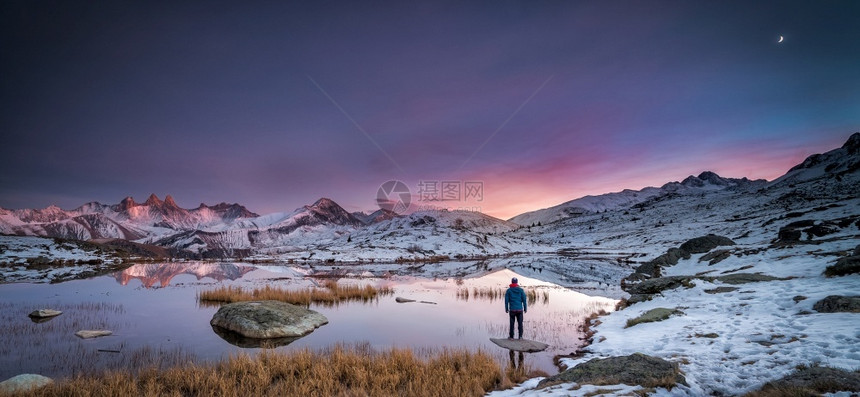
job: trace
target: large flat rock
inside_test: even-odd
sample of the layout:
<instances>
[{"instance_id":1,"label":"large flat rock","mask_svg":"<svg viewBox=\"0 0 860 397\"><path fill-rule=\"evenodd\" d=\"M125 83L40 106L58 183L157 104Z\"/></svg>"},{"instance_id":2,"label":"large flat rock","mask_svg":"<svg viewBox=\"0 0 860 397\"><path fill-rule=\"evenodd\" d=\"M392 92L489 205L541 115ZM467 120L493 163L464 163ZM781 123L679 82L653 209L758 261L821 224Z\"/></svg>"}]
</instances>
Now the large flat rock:
<instances>
[{"instance_id":1,"label":"large flat rock","mask_svg":"<svg viewBox=\"0 0 860 397\"><path fill-rule=\"evenodd\" d=\"M299 337L308 334L318 327L328 323L328 319L323 315L315 311L280 301L253 301L249 302L239 302L227 304L220 307L211 320L210 324L239 334L247 338L257 338L261 339Z\"/></svg>"},{"instance_id":2,"label":"large flat rock","mask_svg":"<svg viewBox=\"0 0 860 397\"><path fill-rule=\"evenodd\" d=\"M490 341L501 347L516 351L527 352L539 352L548 348L548 345L544 343L532 340L524 339L490 338Z\"/></svg>"}]
</instances>

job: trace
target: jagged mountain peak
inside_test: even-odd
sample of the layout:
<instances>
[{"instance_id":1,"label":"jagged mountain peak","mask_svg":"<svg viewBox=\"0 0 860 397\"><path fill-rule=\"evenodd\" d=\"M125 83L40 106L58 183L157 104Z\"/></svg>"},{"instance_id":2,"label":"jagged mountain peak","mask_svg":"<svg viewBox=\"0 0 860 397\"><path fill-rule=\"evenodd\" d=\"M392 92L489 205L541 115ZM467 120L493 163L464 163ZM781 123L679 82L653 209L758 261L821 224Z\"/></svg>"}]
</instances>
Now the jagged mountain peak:
<instances>
[{"instance_id":1,"label":"jagged mountain peak","mask_svg":"<svg viewBox=\"0 0 860 397\"><path fill-rule=\"evenodd\" d=\"M133 207L137 206L137 204L133 198L134 197L128 196L121 200L121 201L118 208L119 211L125 211Z\"/></svg>"},{"instance_id":2,"label":"jagged mountain peak","mask_svg":"<svg viewBox=\"0 0 860 397\"><path fill-rule=\"evenodd\" d=\"M208 206L202 203L198 209L207 208L226 219L251 218L259 217L260 215L249 210L245 207L237 203L229 204L225 202L222 202L213 206Z\"/></svg>"},{"instance_id":3,"label":"jagged mountain peak","mask_svg":"<svg viewBox=\"0 0 860 397\"><path fill-rule=\"evenodd\" d=\"M144 203L144 205L153 206L161 206L163 203L153 192Z\"/></svg>"},{"instance_id":4,"label":"jagged mountain peak","mask_svg":"<svg viewBox=\"0 0 860 397\"><path fill-rule=\"evenodd\" d=\"M732 185L732 180L721 177L713 171L705 171L696 176L690 175L681 182L681 185L688 187L695 187L693 188L703 187L707 185L720 186L728 186Z\"/></svg>"},{"instance_id":5,"label":"jagged mountain peak","mask_svg":"<svg viewBox=\"0 0 860 397\"><path fill-rule=\"evenodd\" d=\"M312 204L310 207L321 208L342 208L336 202L331 199L324 197L322 197Z\"/></svg>"},{"instance_id":6,"label":"jagged mountain peak","mask_svg":"<svg viewBox=\"0 0 860 397\"><path fill-rule=\"evenodd\" d=\"M177 208L179 208L179 207L174 200L171 195L168 194L165 198L164 202L162 203L166 206L169 206Z\"/></svg>"},{"instance_id":7,"label":"jagged mountain peak","mask_svg":"<svg viewBox=\"0 0 860 397\"><path fill-rule=\"evenodd\" d=\"M697 176L698 179L709 182L715 185L726 185L728 184L726 179L721 177L714 172L710 171L704 171Z\"/></svg>"},{"instance_id":8,"label":"jagged mountain peak","mask_svg":"<svg viewBox=\"0 0 860 397\"><path fill-rule=\"evenodd\" d=\"M363 222L348 212L334 201L324 197L317 200L314 204L303 207L305 211L310 212L316 218L323 222L341 225L362 225Z\"/></svg>"}]
</instances>

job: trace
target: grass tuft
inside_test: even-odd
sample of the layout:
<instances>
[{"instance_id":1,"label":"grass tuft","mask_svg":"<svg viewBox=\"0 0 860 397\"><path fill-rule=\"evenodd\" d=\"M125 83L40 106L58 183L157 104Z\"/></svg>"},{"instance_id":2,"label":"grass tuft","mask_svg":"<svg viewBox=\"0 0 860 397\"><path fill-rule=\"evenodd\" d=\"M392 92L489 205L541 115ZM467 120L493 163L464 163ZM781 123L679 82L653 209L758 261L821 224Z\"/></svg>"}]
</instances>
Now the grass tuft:
<instances>
[{"instance_id":1,"label":"grass tuft","mask_svg":"<svg viewBox=\"0 0 860 397\"><path fill-rule=\"evenodd\" d=\"M29 393L34 396L75 395L137 395L141 396L188 395L230 396L239 395L380 396L398 395L419 396L479 396L499 386L502 381L502 370L491 356L483 352L470 352L466 350L438 350L422 358L409 349L395 349L379 352L367 348L336 346L325 351L313 352L306 350L284 353L264 351L254 357L239 355L211 365L194 365L164 370L147 370L135 376L128 372L113 372L100 376L78 376Z\"/></svg>"},{"instance_id":2,"label":"grass tuft","mask_svg":"<svg viewBox=\"0 0 860 397\"><path fill-rule=\"evenodd\" d=\"M338 304L344 301L361 301L366 302L374 300L381 296L391 295L394 291L389 287L375 287L368 285L363 287L355 285L342 286L333 280L326 280L323 288L309 288L298 290L290 290L276 287L266 286L250 290L239 287L229 286L223 286L210 290L200 291L197 296L200 303L204 305L210 304L215 305L242 301L273 300L299 305L308 306L313 303L331 306Z\"/></svg>"}]
</instances>

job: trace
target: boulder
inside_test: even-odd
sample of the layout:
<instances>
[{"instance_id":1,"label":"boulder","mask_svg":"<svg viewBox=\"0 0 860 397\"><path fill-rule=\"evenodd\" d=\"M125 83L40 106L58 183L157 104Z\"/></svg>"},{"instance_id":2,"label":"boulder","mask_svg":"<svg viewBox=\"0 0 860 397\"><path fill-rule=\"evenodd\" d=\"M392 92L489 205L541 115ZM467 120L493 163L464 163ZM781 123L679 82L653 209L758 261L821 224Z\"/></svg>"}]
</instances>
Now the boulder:
<instances>
[{"instance_id":1,"label":"boulder","mask_svg":"<svg viewBox=\"0 0 860 397\"><path fill-rule=\"evenodd\" d=\"M318 312L280 301L253 301L232 303L221 306L211 319L210 325L220 327L239 334L248 338L285 338L303 336L323 325L328 323L328 319Z\"/></svg>"},{"instance_id":2,"label":"boulder","mask_svg":"<svg viewBox=\"0 0 860 397\"><path fill-rule=\"evenodd\" d=\"M578 365L563 372L540 381L537 387L542 388L557 384L574 382L580 384L607 385L623 383L629 385L640 385L644 387L665 387L669 389L677 383L686 385L685 378L680 373L676 364L659 358L649 356L639 353L635 353L629 356L613 357L602 359L594 359Z\"/></svg>"},{"instance_id":3,"label":"boulder","mask_svg":"<svg viewBox=\"0 0 860 397\"><path fill-rule=\"evenodd\" d=\"M625 328L629 328L638 324L652 322L657 322L665 320L674 315L684 315L680 310L659 307L648 311L635 318L629 319L626 324Z\"/></svg>"},{"instance_id":4,"label":"boulder","mask_svg":"<svg viewBox=\"0 0 860 397\"><path fill-rule=\"evenodd\" d=\"M87 339L100 337L112 335L112 331L106 330L80 330L75 333L75 335L83 339Z\"/></svg>"},{"instance_id":5,"label":"boulder","mask_svg":"<svg viewBox=\"0 0 860 397\"><path fill-rule=\"evenodd\" d=\"M659 293L665 290L673 289L681 286L690 287L693 276L669 276L667 277L663 277L645 280L628 288L627 292L631 294L654 294Z\"/></svg>"},{"instance_id":6,"label":"boulder","mask_svg":"<svg viewBox=\"0 0 860 397\"><path fill-rule=\"evenodd\" d=\"M51 378L36 374L21 374L8 379L0 383L0 395L4 395L28 392L51 384L54 382Z\"/></svg>"},{"instance_id":7,"label":"boulder","mask_svg":"<svg viewBox=\"0 0 860 397\"><path fill-rule=\"evenodd\" d=\"M850 392L860 392L860 373L846 371L841 369L824 367L805 367L778 380L769 382L762 387L761 391L766 392L792 390L796 390L797 395L819 395L823 393Z\"/></svg>"},{"instance_id":8,"label":"boulder","mask_svg":"<svg viewBox=\"0 0 860 397\"><path fill-rule=\"evenodd\" d=\"M860 313L860 296L845 296L831 295L815 303L813 309L822 313L835 313L839 312Z\"/></svg>"},{"instance_id":9,"label":"boulder","mask_svg":"<svg viewBox=\"0 0 860 397\"><path fill-rule=\"evenodd\" d=\"M827 277L842 276L860 273L860 255L854 255L856 256L844 257L837 260L836 264L829 266L825 269L824 275L829 276Z\"/></svg>"},{"instance_id":10,"label":"boulder","mask_svg":"<svg viewBox=\"0 0 860 397\"><path fill-rule=\"evenodd\" d=\"M32 312L27 316L34 318L49 318L57 316L63 313L59 311L51 309L40 309Z\"/></svg>"},{"instance_id":11,"label":"boulder","mask_svg":"<svg viewBox=\"0 0 860 397\"><path fill-rule=\"evenodd\" d=\"M708 235L691 239L681 245L679 249L692 254L705 253L718 246L728 246L735 245L735 242L726 237L710 234Z\"/></svg>"}]
</instances>

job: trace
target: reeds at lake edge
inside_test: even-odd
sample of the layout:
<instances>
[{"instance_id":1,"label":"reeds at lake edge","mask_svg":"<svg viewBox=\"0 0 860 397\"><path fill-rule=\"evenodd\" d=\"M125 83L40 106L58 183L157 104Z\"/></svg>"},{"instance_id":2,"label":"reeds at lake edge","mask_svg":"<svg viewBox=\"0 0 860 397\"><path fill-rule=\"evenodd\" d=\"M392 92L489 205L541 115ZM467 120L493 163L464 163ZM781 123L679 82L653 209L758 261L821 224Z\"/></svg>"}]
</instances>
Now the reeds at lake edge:
<instances>
[{"instance_id":1,"label":"reeds at lake edge","mask_svg":"<svg viewBox=\"0 0 860 397\"><path fill-rule=\"evenodd\" d=\"M505 294L507 289L503 288L485 287L480 288L476 287L471 290L468 288L461 288L457 290L456 295L458 299L469 301L470 298L477 299L491 300L504 299ZM528 304L534 304L539 302L546 305L549 301L549 292L544 290L545 291L538 292L533 288L525 288Z\"/></svg>"},{"instance_id":2,"label":"reeds at lake edge","mask_svg":"<svg viewBox=\"0 0 860 397\"><path fill-rule=\"evenodd\" d=\"M114 371L101 376L80 376L59 382L27 394L34 396L75 395L130 395L149 396L172 395L250 396L255 395L322 395L326 396L349 395L387 396L392 395L423 396L479 396L510 382L494 358L481 351L473 352L463 349L441 349L419 358L412 350L394 348L380 352L369 352L365 349L337 346L323 352L304 350L285 353L263 351L255 356L238 355L212 365L191 365L163 370L146 370L136 376L127 371Z\"/></svg>"},{"instance_id":3,"label":"reeds at lake edge","mask_svg":"<svg viewBox=\"0 0 860 397\"><path fill-rule=\"evenodd\" d=\"M314 287L295 290L291 290L277 287L267 286L252 289L230 286L221 286L211 290L200 291L197 296L199 302L205 305L209 304L214 305L243 301L274 300L305 306L315 303L328 306L335 305L343 301L361 301L366 302L374 300L379 297L393 294L393 289L389 287L375 287L368 285L363 287L355 285L340 286L335 280L325 280L323 289Z\"/></svg>"}]
</instances>

